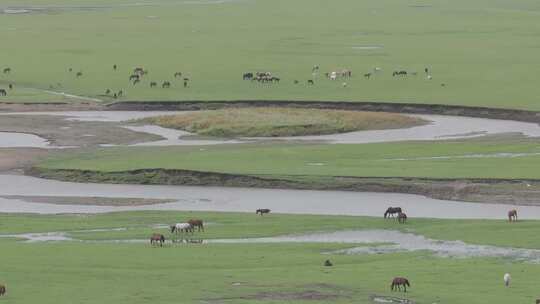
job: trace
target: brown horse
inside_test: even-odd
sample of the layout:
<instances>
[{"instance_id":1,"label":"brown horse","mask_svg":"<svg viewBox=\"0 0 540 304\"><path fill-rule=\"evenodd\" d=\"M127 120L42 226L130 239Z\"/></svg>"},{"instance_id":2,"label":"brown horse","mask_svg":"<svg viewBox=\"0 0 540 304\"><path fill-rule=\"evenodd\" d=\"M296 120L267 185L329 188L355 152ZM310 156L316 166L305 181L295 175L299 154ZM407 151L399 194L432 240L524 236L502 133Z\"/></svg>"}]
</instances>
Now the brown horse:
<instances>
[{"instance_id":1,"label":"brown horse","mask_svg":"<svg viewBox=\"0 0 540 304\"><path fill-rule=\"evenodd\" d=\"M401 286L405 287L404 288L404 292L406 292L406 288L411 286L408 280L408 279L401 277L397 277L395 278L394 278L391 284L391 290L393 291L397 288L398 291L401 291Z\"/></svg>"},{"instance_id":2,"label":"brown horse","mask_svg":"<svg viewBox=\"0 0 540 304\"><path fill-rule=\"evenodd\" d=\"M508 212L508 216L509 222L516 221L517 221L517 210L513 209Z\"/></svg>"},{"instance_id":3,"label":"brown horse","mask_svg":"<svg viewBox=\"0 0 540 304\"><path fill-rule=\"evenodd\" d=\"M1 285L0 283L0 296L2 296L6 294L6 289L5 285Z\"/></svg>"},{"instance_id":4,"label":"brown horse","mask_svg":"<svg viewBox=\"0 0 540 304\"><path fill-rule=\"evenodd\" d=\"M191 219L187 222L193 226L191 227L197 228L200 233L201 230L204 231L204 227L203 220L197 219Z\"/></svg>"},{"instance_id":5,"label":"brown horse","mask_svg":"<svg viewBox=\"0 0 540 304\"><path fill-rule=\"evenodd\" d=\"M256 212L256 214L261 214L259 215L263 216L263 214L268 214L272 211L269 209L257 209Z\"/></svg>"},{"instance_id":6,"label":"brown horse","mask_svg":"<svg viewBox=\"0 0 540 304\"><path fill-rule=\"evenodd\" d=\"M150 239L151 245L158 244L159 242L160 247L163 247L163 243L165 242L165 238L164 235L155 233L155 234L152 235Z\"/></svg>"},{"instance_id":7,"label":"brown horse","mask_svg":"<svg viewBox=\"0 0 540 304\"><path fill-rule=\"evenodd\" d=\"M402 224L406 223L407 217L407 215L405 213L401 212L398 215L398 221L401 225Z\"/></svg>"}]
</instances>

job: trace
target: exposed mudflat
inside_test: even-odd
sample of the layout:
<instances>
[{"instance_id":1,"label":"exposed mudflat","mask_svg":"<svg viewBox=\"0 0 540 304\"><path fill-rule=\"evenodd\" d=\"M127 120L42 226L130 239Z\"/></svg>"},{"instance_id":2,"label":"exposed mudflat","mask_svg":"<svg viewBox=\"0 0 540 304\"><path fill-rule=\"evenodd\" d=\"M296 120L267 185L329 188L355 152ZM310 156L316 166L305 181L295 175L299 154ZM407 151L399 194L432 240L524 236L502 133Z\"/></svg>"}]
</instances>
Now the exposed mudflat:
<instances>
[{"instance_id":1,"label":"exposed mudflat","mask_svg":"<svg viewBox=\"0 0 540 304\"><path fill-rule=\"evenodd\" d=\"M0 142L7 142L3 145L8 147L10 142L18 141L17 146L34 147L47 147L47 140L58 146L103 145L137 145L154 146L177 145L204 145L230 143L242 143L248 141L262 141L271 140L317 142L336 144L353 144L400 141L431 140L440 140L462 138L470 138L488 135L513 133L531 137L540 137L540 124L506 120L463 117L459 116L424 115L412 115L431 122L425 125L401 129L361 131L338 134L268 138L241 138L232 140L212 139L199 139L190 137L188 132L147 125L133 125L133 120L170 114L180 114L189 112L135 111L111 111L91 112L35 112L0 114L5 115L0 122L0 131L10 131L15 133L0 133ZM34 133L40 135L43 139L32 135L20 133ZM87 130L92 132L80 133Z\"/></svg>"}]
</instances>

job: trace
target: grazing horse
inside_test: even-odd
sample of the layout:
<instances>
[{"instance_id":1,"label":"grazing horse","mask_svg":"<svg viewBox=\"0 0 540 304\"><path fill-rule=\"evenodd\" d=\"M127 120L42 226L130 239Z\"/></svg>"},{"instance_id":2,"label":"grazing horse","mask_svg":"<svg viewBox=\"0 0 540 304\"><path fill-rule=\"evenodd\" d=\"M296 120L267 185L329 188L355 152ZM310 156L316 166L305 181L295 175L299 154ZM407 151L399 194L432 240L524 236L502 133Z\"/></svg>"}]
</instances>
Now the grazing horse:
<instances>
[{"instance_id":1,"label":"grazing horse","mask_svg":"<svg viewBox=\"0 0 540 304\"><path fill-rule=\"evenodd\" d=\"M174 225L170 225L171 233L177 233L175 234L182 233L193 232L193 225L192 225L189 223L178 223Z\"/></svg>"},{"instance_id":2,"label":"grazing horse","mask_svg":"<svg viewBox=\"0 0 540 304\"><path fill-rule=\"evenodd\" d=\"M187 222L194 228L197 228L200 233L201 230L204 231L204 225L203 220L197 219L191 219Z\"/></svg>"},{"instance_id":3,"label":"grazing horse","mask_svg":"<svg viewBox=\"0 0 540 304\"><path fill-rule=\"evenodd\" d=\"M314 81L310 79L310 80L307 81L308 85L314 85Z\"/></svg>"},{"instance_id":4,"label":"grazing horse","mask_svg":"<svg viewBox=\"0 0 540 304\"><path fill-rule=\"evenodd\" d=\"M263 214L268 214L272 211L269 209L257 209L256 212L256 214L261 214L259 215L263 216Z\"/></svg>"},{"instance_id":5,"label":"grazing horse","mask_svg":"<svg viewBox=\"0 0 540 304\"><path fill-rule=\"evenodd\" d=\"M397 288L398 291L401 291L401 286L405 287L404 288L404 292L406 292L406 288L411 286L408 280L408 279L401 277L397 277L395 278L394 278L391 284L391 290L393 291Z\"/></svg>"},{"instance_id":6,"label":"grazing horse","mask_svg":"<svg viewBox=\"0 0 540 304\"><path fill-rule=\"evenodd\" d=\"M513 210L508 211L508 216L509 222L516 221L517 221L518 217L517 219L517 210L513 209Z\"/></svg>"},{"instance_id":7,"label":"grazing horse","mask_svg":"<svg viewBox=\"0 0 540 304\"><path fill-rule=\"evenodd\" d=\"M174 78L177 78L182 76L182 73L180 72L175 72L174 74Z\"/></svg>"},{"instance_id":8,"label":"grazing horse","mask_svg":"<svg viewBox=\"0 0 540 304\"><path fill-rule=\"evenodd\" d=\"M113 70L117 71L115 70L117 70L117 66L115 63L113 66Z\"/></svg>"},{"instance_id":9,"label":"grazing horse","mask_svg":"<svg viewBox=\"0 0 540 304\"><path fill-rule=\"evenodd\" d=\"M155 82L150 82L150 87L153 88L151 87L156 87L157 85L157 83Z\"/></svg>"},{"instance_id":10,"label":"grazing horse","mask_svg":"<svg viewBox=\"0 0 540 304\"><path fill-rule=\"evenodd\" d=\"M0 89L0 96L6 96L7 95L7 91L4 89Z\"/></svg>"},{"instance_id":11,"label":"grazing horse","mask_svg":"<svg viewBox=\"0 0 540 304\"><path fill-rule=\"evenodd\" d=\"M402 224L406 223L407 217L407 215L405 213L401 212L398 215L398 221L401 225Z\"/></svg>"},{"instance_id":12,"label":"grazing horse","mask_svg":"<svg viewBox=\"0 0 540 304\"><path fill-rule=\"evenodd\" d=\"M77 78L81 77L82 75L83 77L83 73L81 72L77 72L76 75Z\"/></svg>"},{"instance_id":13,"label":"grazing horse","mask_svg":"<svg viewBox=\"0 0 540 304\"><path fill-rule=\"evenodd\" d=\"M13 84L9 84L8 87L11 91L13 88Z\"/></svg>"},{"instance_id":14,"label":"grazing horse","mask_svg":"<svg viewBox=\"0 0 540 304\"><path fill-rule=\"evenodd\" d=\"M1 284L0 285L0 296L2 296L6 294L6 286Z\"/></svg>"},{"instance_id":15,"label":"grazing horse","mask_svg":"<svg viewBox=\"0 0 540 304\"><path fill-rule=\"evenodd\" d=\"M505 273L505 275L503 277L504 282L506 287L509 287L511 279L511 277L509 273Z\"/></svg>"},{"instance_id":16,"label":"grazing horse","mask_svg":"<svg viewBox=\"0 0 540 304\"><path fill-rule=\"evenodd\" d=\"M166 81L164 83L163 81L162 88L170 88L171 85L170 82Z\"/></svg>"},{"instance_id":17,"label":"grazing horse","mask_svg":"<svg viewBox=\"0 0 540 304\"><path fill-rule=\"evenodd\" d=\"M324 266L328 267L332 267L333 265L330 260L327 259L324 263Z\"/></svg>"},{"instance_id":18,"label":"grazing horse","mask_svg":"<svg viewBox=\"0 0 540 304\"><path fill-rule=\"evenodd\" d=\"M131 76L130 74L129 81L135 80L139 80L140 78L141 77L137 74L132 74Z\"/></svg>"},{"instance_id":19,"label":"grazing horse","mask_svg":"<svg viewBox=\"0 0 540 304\"><path fill-rule=\"evenodd\" d=\"M250 80L254 77L253 73L249 72L248 73L244 73L243 76L243 80Z\"/></svg>"},{"instance_id":20,"label":"grazing horse","mask_svg":"<svg viewBox=\"0 0 540 304\"><path fill-rule=\"evenodd\" d=\"M11 72L11 68L8 67L8 68L3 69L3 73L5 74L9 74Z\"/></svg>"},{"instance_id":21,"label":"grazing horse","mask_svg":"<svg viewBox=\"0 0 540 304\"><path fill-rule=\"evenodd\" d=\"M393 72L393 76L407 76L408 72L407 74L407 71L403 70L399 71L395 71Z\"/></svg>"},{"instance_id":22,"label":"grazing horse","mask_svg":"<svg viewBox=\"0 0 540 304\"><path fill-rule=\"evenodd\" d=\"M370 78L372 74L371 73L368 73L364 74L364 77L368 79L370 79Z\"/></svg>"},{"instance_id":23,"label":"grazing horse","mask_svg":"<svg viewBox=\"0 0 540 304\"><path fill-rule=\"evenodd\" d=\"M393 214L398 214L398 215L403 212L402 211L401 207L388 207L384 214L384 218L391 217L389 216L393 217L395 215Z\"/></svg>"},{"instance_id":24,"label":"grazing horse","mask_svg":"<svg viewBox=\"0 0 540 304\"><path fill-rule=\"evenodd\" d=\"M429 74L429 69L426 67L424 70L425 74Z\"/></svg>"},{"instance_id":25,"label":"grazing horse","mask_svg":"<svg viewBox=\"0 0 540 304\"><path fill-rule=\"evenodd\" d=\"M155 234L152 235L150 239L151 245L158 244L159 242L160 247L163 247L163 243L165 242L165 238L164 235L155 233Z\"/></svg>"}]
</instances>

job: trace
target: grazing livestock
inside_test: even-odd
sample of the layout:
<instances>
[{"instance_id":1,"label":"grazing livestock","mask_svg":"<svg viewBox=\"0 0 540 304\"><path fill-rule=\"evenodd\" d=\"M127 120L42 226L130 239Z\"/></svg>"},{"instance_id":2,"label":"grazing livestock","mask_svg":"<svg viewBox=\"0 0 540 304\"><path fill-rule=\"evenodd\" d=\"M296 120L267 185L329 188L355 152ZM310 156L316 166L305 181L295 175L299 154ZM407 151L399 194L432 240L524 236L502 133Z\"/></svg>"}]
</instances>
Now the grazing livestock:
<instances>
[{"instance_id":1,"label":"grazing livestock","mask_svg":"<svg viewBox=\"0 0 540 304\"><path fill-rule=\"evenodd\" d=\"M324 266L328 267L332 267L333 265L330 260L327 259L324 263Z\"/></svg>"},{"instance_id":2,"label":"grazing livestock","mask_svg":"<svg viewBox=\"0 0 540 304\"><path fill-rule=\"evenodd\" d=\"M192 234L194 230L192 225L189 223L178 223L174 225L170 225L171 233L179 234L177 233L186 233L191 232Z\"/></svg>"},{"instance_id":3,"label":"grazing livestock","mask_svg":"<svg viewBox=\"0 0 540 304\"><path fill-rule=\"evenodd\" d=\"M133 74L136 74L141 75L145 74L145 70L143 68L139 67L138 67L133 70Z\"/></svg>"},{"instance_id":4,"label":"grazing livestock","mask_svg":"<svg viewBox=\"0 0 540 304\"><path fill-rule=\"evenodd\" d=\"M372 74L371 73L368 73L364 74L364 77L368 79L370 79L370 78Z\"/></svg>"},{"instance_id":5,"label":"grazing livestock","mask_svg":"<svg viewBox=\"0 0 540 304\"><path fill-rule=\"evenodd\" d=\"M249 72L245 73L243 75L243 80L250 80L254 77L253 73Z\"/></svg>"},{"instance_id":6,"label":"grazing livestock","mask_svg":"<svg viewBox=\"0 0 540 304\"><path fill-rule=\"evenodd\" d=\"M106 89L105 94L108 95L112 92L111 91L110 89Z\"/></svg>"},{"instance_id":7,"label":"grazing livestock","mask_svg":"<svg viewBox=\"0 0 540 304\"><path fill-rule=\"evenodd\" d=\"M429 69L426 67L424 70L425 74L429 74Z\"/></svg>"},{"instance_id":8,"label":"grazing livestock","mask_svg":"<svg viewBox=\"0 0 540 304\"><path fill-rule=\"evenodd\" d=\"M292 83L297 84L300 82L298 80L293 80L295 81Z\"/></svg>"},{"instance_id":9,"label":"grazing livestock","mask_svg":"<svg viewBox=\"0 0 540 304\"><path fill-rule=\"evenodd\" d=\"M197 228L200 233L201 230L204 231L204 225L203 220L197 219L191 219L186 223L189 223L192 227Z\"/></svg>"},{"instance_id":10,"label":"grazing livestock","mask_svg":"<svg viewBox=\"0 0 540 304\"><path fill-rule=\"evenodd\" d=\"M509 287L511 279L511 277L509 273L505 273L505 275L503 277L504 283L506 287Z\"/></svg>"},{"instance_id":11,"label":"grazing livestock","mask_svg":"<svg viewBox=\"0 0 540 304\"><path fill-rule=\"evenodd\" d=\"M256 214L260 214L260 216L263 216L264 214L268 214L272 211L269 209L257 209L256 212Z\"/></svg>"},{"instance_id":12,"label":"grazing livestock","mask_svg":"<svg viewBox=\"0 0 540 304\"><path fill-rule=\"evenodd\" d=\"M406 76L408 75L407 71L403 70L399 71L395 71L393 72L393 76Z\"/></svg>"},{"instance_id":13,"label":"grazing livestock","mask_svg":"<svg viewBox=\"0 0 540 304\"><path fill-rule=\"evenodd\" d=\"M399 291L401 291L401 286L405 287L404 288L404 292L408 291L405 289L408 287L410 287L410 283L408 280L408 279L401 277L397 277L395 278L394 278L391 284L391 289L393 292L396 288Z\"/></svg>"},{"instance_id":14,"label":"grazing livestock","mask_svg":"<svg viewBox=\"0 0 540 304\"><path fill-rule=\"evenodd\" d=\"M83 73L81 72L77 72L76 75L77 79L78 78L83 76Z\"/></svg>"},{"instance_id":15,"label":"grazing livestock","mask_svg":"<svg viewBox=\"0 0 540 304\"><path fill-rule=\"evenodd\" d=\"M518 217L517 212L518 211L514 209L509 211L508 212L508 216L509 222L517 221Z\"/></svg>"},{"instance_id":16,"label":"grazing livestock","mask_svg":"<svg viewBox=\"0 0 540 304\"><path fill-rule=\"evenodd\" d=\"M11 91L13 88L13 84L9 84L8 87Z\"/></svg>"},{"instance_id":17,"label":"grazing livestock","mask_svg":"<svg viewBox=\"0 0 540 304\"><path fill-rule=\"evenodd\" d=\"M113 70L117 71L115 70L117 70L117 66L115 63L113 66Z\"/></svg>"},{"instance_id":18,"label":"grazing livestock","mask_svg":"<svg viewBox=\"0 0 540 304\"><path fill-rule=\"evenodd\" d=\"M319 65L314 65L312 69L312 73L314 73L318 71L319 71Z\"/></svg>"},{"instance_id":19,"label":"grazing livestock","mask_svg":"<svg viewBox=\"0 0 540 304\"><path fill-rule=\"evenodd\" d=\"M407 217L407 215L405 213L401 212L398 215L398 221L401 225L402 224L406 223Z\"/></svg>"},{"instance_id":20,"label":"grazing livestock","mask_svg":"<svg viewBox=\"0 0 540 304\"><path fill-rule=\"evenodd\" d=\"M121 90L117 93L118 97L122 97L123 93L123 91Z\"/></svg>"},{"instance_id":21,"label":"grazing livestock","mask_svg":"<svg viewBox=\"0 0 540 304\"><path fill-rule=\"evenodd\" d=\"M384 214L384 218L386 219L388 217L394 217L395 213L396 214L400 215L398 214L402 213L402 211L401 207L388 207Z\"/></svg>"},{"instance_id":22,"label":"grazing livestock","mask_svg":"<svg viewBox=\"0 0 540 304\"><path fill-rule=\"evenodd\" d=\"M73 70L71 67L67 70L70 72L74 71Z\"/></svg>"},{"instance_id":23,"label":"grazing livestock","mask_svg":"<svg viewBox=\"0 0 540 304\"><path fill-rule=\"evenodd\" d=\"M184 80L183 84L184 88L187 88L188 84L188 81L186 80Z\"/></svg>"},{"instance_id":24,"label":"grazing livestock","mask_svg":"<svg viewBox=\"0 0 540 304\"><path fill-rule=\"evenodd\" d=\"M1 284L0 285L0 296L2 296L6 294L6 286Z\"/></svg>"},{"instance_id":25,"label":"grazing livestock","mask_svg":"<svg viewBox=\"0 0 540 304\"><path fill-rule=\"evenodd\" d=\"M434 78L430 75L428 75L427 78L427 80L431 80Z\"/></svg>"},{"instance_id":26,"label":"grazing livestock","mask_svg":"<svg viewBox=\"0 0 540 304\"><path fill-rule=\"evenodd\" d=\"M150 87L152 88L157 86L157 82L150 82Z\"/></svg>"},{"instance_id":27,"label":"grazing livestock","mask_svg":"<svg viewBox=\"0 0 540 304\"><path fill-rule=\"evenodd\" d=\"M9 74L11 72L11 68L7 67L9 68L4 68L3 71L4 74Z\"/></svg>"},{"instance_id":28,"label":"grazing livestock","mask_svg":"<svg viewBox=\"0 0 540 304\"><path fill-rule=\"evenodd\" d=\"M163 248L163 243L165 242L165 238L164 235L155 233L151 236L150 241L151 245L155 245L159 244L161 248L162 246Z\"/></svg>"},{"instance_id":29,"label":"grazing livestock","mask_svg":"<svg viewBox=\"0 0 540 304\"><path fill-rule=\"evenodd\" d=\"M118 97L117 93L114 93L113 96L114 99L117 99Z\"/></svg>"},{"instance_id":30,"label":"grazing livestock","mask_svg":"<svg viewBox=\"0 0 540 304\"><path fill-rule=\"evenodd\" d=\"M182 73L180 72L175 72L174 74L174 78L177 78L182 76Z\"/></svg>"},{"instance_id":31,"label":"grazing livestock","mask_svg":"<svg viewBox=\"0 0 540 304\"><path fill-rule=\"evenodd\" d=\"M307 80L308 85L314 85L314 81L310 79L311 80Z\"/></svg>"},{"instance_id":32,"label":"grazing livestock","mask_svg":"<svg viewBox=\"0 0 540 304\"><path fill-rule=\"evenodd\" d=\"M130 74L129 81L135 80L139 80L140 78L141 77L137 74L132 74L131 76Z\"/></svg>"},{"instance_id":33,"label":"grazing livestock","mask_svg":"<svg viewBox=\"0 0 540 304\"><path fill-rule=\"evenodd\" d=\"M7 91L4 89L0 89L0 96L7 96Z\"/></svg>"},{"instance_id":34,"label":"grazing livestock","mask_svg":"<svg viewBox=\"0 0 540 304\"><path fill-rule=\"evenodd\" d=\"M170 82L166 81L164 83L163 81L162 88L170 88L171 84Z\"/></svg>"}]
</instances>

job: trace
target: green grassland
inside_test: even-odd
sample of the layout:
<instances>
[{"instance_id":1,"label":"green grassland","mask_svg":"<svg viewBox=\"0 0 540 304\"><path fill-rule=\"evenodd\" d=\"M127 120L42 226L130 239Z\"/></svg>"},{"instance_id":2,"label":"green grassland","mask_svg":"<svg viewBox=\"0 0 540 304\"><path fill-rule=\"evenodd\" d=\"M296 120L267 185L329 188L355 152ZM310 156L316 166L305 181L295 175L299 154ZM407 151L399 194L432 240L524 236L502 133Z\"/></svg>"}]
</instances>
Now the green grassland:
<instances>
[{"instance_id":1,"label":"green grassland","mask_svg":"<svg viewBox=\"0 0 540 304\"><path fill-rule=\"evenodd\" d=\"M414 117L392 113L364 112L315 109L269 108L242 108L240 109L227 109L195 112L186 114L161 116L142 119L143 122L154 124L167 128L180 129L203 136L230 137L246 136L251 137L266 137L316 135L342 133L363 130L375 130L404 128L427 124L427 121Z\"/></svg>"},{"instance_id":2,"label":"green grassland","mask_svg":"<svg viewBox=\"0 0 540 304\"><path fill-rule=\"evenodd\" d=\"M476 140L459 140L435 142L413 142L348 145L251 144L227 146L223 145L196 147L107 148L78 152L67 152L53 155L36 166L45 169L63 169L92 170L104 172L126 171L140 169L182 169L198 171L266 176L314 176L394 177L465 178L540 179L540 146L536 140L520 139L487 138ZM525 153L517 157L496 157L501 153Z\"/></svg>"},{"instance_id":3,"label":"green grassland","mask_svg":"<svg viewBox=\"0 0 540 304\"><path fill-rule=\"evenodd\" d=\"M366 1L344 0L335 1L313 0L275 1L253 0L216 2L163 0L136 6L136 0L103 1L99 0L28 0L24 1L2 0L0 6L48 6L45 10L24 14L3 14L0 20L0 40L2 44L0 67L12 67L12 74L0 76L0 87L13 82L16 88L2 102L71 100L45 92L52 85L51 90L112 101L110 97L102 96L107 88L126 92L122 100L237 100L241 99L290 100L390 101L502 107L540 110L540 88L537 84L539 42L535 39L540 33L540 4L534 0L414 1L370 0ZM345 89L341 81L332 82L319 75L314 86L305 85L314 64L321 66L321 73L346 68L355 73ZM269 71L281 78L281 84L260 85L240 80L245 71ZM134 88L128 81L129 71L138 66L146 67L150 73ZM182 71L191 77L190 87L186 89L172 77L175 71ZM396 69L416 70L419 75L396 80L390 74ZM174 83L170 89L150 88L149 81L167 81ZM383 71L368 80L361 76L379 66ZM426 66L432 70L433 80L428 81L422 72ZM78 79L73 74L82 71L84 75ZM115 73L111 68L114 63L120 67ZM297 78L301 84L292 84Z\"/></svg>"},{"instance_id":4,"label":"green grassland","mask_svg":"<svg viewBox=\"0 0 540 304\"><path fill-rule=\"evenodd\" d=\"M500 259L455 259L435 257L426 252L374 255L343 255L327 252L352 246L343 244L211 244L167 245L162 248L153 248L148 244L68 242L52 243L20 243L12 239L0 239L0 259L4 261L0 276L0 282L8 285L8 295L0 300L9 303L128 303L196 303L216 301L220 303L372 303L367 299L373 294L407 297L421 303L530 303L538 296L536 277L540 274L540 266ZM151 233L165 230L151 229L149 225L193 217L203 218L212 224L202 234L204 238L225 237L267 236L287 233L375 228L407 230L442 239L465 239L477 243L540 248L540 244L533 234L527 232L538 228L537 221L524 221L510 225L502 221L412 219L406 226L382 218L283 215L275 214L262 218L253 214L164 212L125 212L101 215L0 215L0 233L10 233L127 227L122 236L109 231L94 235L71 234L82 239L145 238ZM389 292L389 280L398 275L407 276L413 284L407 295ZM283 296L312 290L340 297L320 300L292 300ZM504 288L501 275L509 271L513 277L513 287ZM324 259L331 259L335 267L327 268L321 266ZM520 234L521 244L516 243L515 234ZM267 295L280 295L286 298L273 298ZM145 234L135 235L130 230L134 230Z\"/></svg>"}]
</instances>

